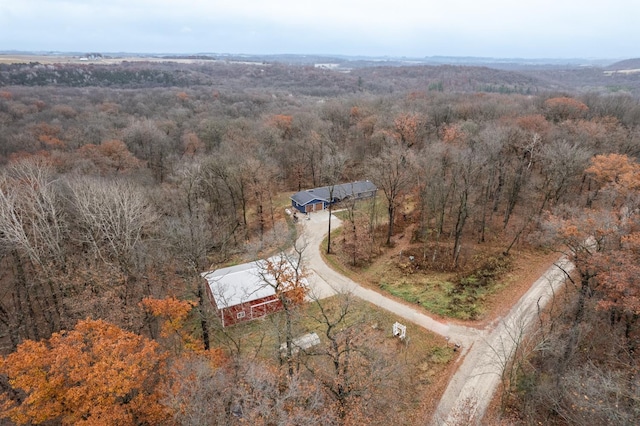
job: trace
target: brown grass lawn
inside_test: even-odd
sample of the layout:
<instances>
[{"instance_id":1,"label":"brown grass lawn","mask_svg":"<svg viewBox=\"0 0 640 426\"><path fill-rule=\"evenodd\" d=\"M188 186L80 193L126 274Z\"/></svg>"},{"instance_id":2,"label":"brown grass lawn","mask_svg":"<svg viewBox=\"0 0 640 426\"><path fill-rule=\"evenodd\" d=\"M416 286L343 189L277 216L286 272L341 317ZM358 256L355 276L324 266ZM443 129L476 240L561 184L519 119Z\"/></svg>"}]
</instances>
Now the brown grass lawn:
<instances>
[{"instance_id":1,"label":"brown grass lawn","mask_svg":"<svg viewBox=\"0 0 640 426\"><path fill-rule=\"evenodd\" d=\"M382 392L391 392L387 397L397 400L399 424L420 424L432 413L457 365L457 354L445 339L410 323L406 324L408 340L402 341L392 335L392 326L397 317L373 305L356 299L352 301L351 312L341 329L357 324L359 345L382 355L391 366L394 376L387 391L384 386ZM277 365L279 361L279 347L283 337L278 337L278 332L282 333L284 317L282 313L277 313L266 318L228 328L223 331L242 342L242 352L250 357L255 354L264 361ZM314 302L302 307L296 319L296 336L316 331L321 340L321 345L311 350L321 352L329 343L323 325L314 318L318 318L319 308ZM325 306L335 307L340 301L336 296L322 301ZM215 337L221 341L225 338L220 330ZM331 365L322 366L330 371ZM301 371L306 371L302 364ZM400 386L402 392L397 391Z\"/></svg>"}]
</instances>

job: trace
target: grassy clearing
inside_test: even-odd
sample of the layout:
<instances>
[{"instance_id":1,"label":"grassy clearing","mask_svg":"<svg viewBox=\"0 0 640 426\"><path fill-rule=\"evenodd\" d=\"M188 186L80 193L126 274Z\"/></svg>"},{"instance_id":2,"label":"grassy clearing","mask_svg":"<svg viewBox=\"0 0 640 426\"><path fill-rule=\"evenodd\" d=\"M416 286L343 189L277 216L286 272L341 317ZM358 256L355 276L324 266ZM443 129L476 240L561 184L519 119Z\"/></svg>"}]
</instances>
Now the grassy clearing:
<instances>
[{"instance_id":1,"label":"grassy clearing","mask_svg":"<svg viewBox=\"0 0 640 426\"><path fill-rule=\"evenodd\" d=\"M500 256L489 256L476 267L469 271L461 273L440 273L420 270L414 265L391 260L382 267L377 267L377 285L382 289L397 297L410 303L418 304L427 310L438 315L464 320L477 320L486 312L485 305L488 296L492 295L503 286L501 279L510 269L510 261Z\"/></svg>"},{"instance_id":2,"label":"grassy clearing","mask_svg":"<svg viewBox=\"0 0 640 426\"><path fill-rule=\"evenodd\" d=\"M353 207L357 215L365 215L370 216L372 213L378 222L381 218L386 219L387 209L387 201L379 195L374 198L358 200ZM344 221L349 219L348 217L347 206L343 204L339 204L334 207L336 211L334 213L335 216Z\"/></svg>"},{"instance_id":3,"label":"grassy clearing","mask_svg":"<svg viewBox=\"0 0 640 426\"><path fill-rule=\"evenodd\" d=\"M417 304L436 314L449 317L450 313L447 308L450 300L447 296L453 288L453 284L447 281L441 281L429 279L429 277L423 277L419 281L403 279L391 281L391 277L387 276L380 280L379 287L392 295L408 302Z\"/></svg>"},{"instance_id":4,"label":"grassy clearing","mask_svg":"<svg viewBox=\"0 0 640 426\"><path fill-rule=\"evenodd\" d=\"M243 352L257 354L265 360L277 358L280 341L277 334L284 320L284 313L280 312L264 318L216 331L216 340L224 340L225 336L242 339ZM350 303L350 313L340 328L347 328L357 324L362 329L361 333L366 339L381 340L387 344L397 345L398 339L392 335L392 324L399 320L396 316L376 306L358 299L352 299ZM410 323L407 326L407 334L410 338L410 344L406 345L406 353L402 355L407 362L421 362L432 355L434 348L447 349L449 354L448 358L439 357L441 363L446 363L452 360L454 355L443 338ZM314 301L300 308L295 320L296 334L302 334L316 332L326 344L324 325L316 319L320 318L318 305ZM329 310L336 309L341 301L339 295L320 301L324 306L328 306Z\"/></svg>"}]
</instances>

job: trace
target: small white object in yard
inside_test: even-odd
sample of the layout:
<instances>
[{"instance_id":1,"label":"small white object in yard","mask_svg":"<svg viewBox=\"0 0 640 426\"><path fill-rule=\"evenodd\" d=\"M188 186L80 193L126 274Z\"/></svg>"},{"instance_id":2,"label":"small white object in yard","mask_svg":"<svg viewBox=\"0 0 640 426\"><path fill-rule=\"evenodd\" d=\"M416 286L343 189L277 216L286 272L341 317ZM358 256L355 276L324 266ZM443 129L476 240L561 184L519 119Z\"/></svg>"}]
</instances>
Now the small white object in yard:
<instances>
[{"instance_id":1,"label":"small white object in yard","mask_svg":"<svg viewBox=\"0 0 640 426\"><path fill-rule=\"evenodd\" d=\"M291 215L291 210L287 208L286 210L285 208L285 211L287 215Z\"/></svg>"},{"instance_id":2,"label":"small white object in yard","mask_svg":"<svg viewBox=\"0 0 640 426\"><path fill-rule=\"evenodd\" d=\"M393 325L393 336L398 337L402 340L404 340L406 336L406 326L399 323L400 322L395 322Z\"/></svg>"},{"instance_id":3,"label":"small white object in yard","mask_svg":"<svg viewBox=\"0 0 640 426\"><path fill-rule=\"evenodd\" d=\"M310 348L316 345L320 344L320 339L318 335L314 332L303 335L293 339L292 344L292 354L297 354L300 349L305 350ZM283 353L287 350L286 342L280 345L280 351Z\"/></svg>"},{"instance_id":4,"label":"small white object in yard","mask_svg":"<svg viewBox=\"0 0 640 426\"><path fill-rule=\"evenodd\" d=\"M411 262L413 262L415 258L414 256L409 256L410 263Z\"/></svg>"}]
</instances>

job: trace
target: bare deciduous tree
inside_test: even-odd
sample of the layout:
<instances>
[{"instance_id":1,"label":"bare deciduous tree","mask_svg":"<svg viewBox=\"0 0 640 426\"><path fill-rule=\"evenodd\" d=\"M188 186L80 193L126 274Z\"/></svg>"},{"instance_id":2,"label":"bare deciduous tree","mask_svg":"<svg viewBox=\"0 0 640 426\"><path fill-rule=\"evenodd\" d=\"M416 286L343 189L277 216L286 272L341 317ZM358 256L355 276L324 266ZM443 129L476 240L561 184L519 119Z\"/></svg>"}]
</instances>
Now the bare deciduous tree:
<instances>
[{"instance_id":1,"label":"bare deciduous tree","mask_svg":"<svg viewBox=\"0 0 640 426\"><path fill-rule=\"evenodd\" d=\"M366 316L358 313L355 307L356 301L353 295L346 293L330 299L314 299L318 313L311 317L323 330L323 343L305 351L305 367L322 385L336 401L338 414L342 422L348 424L361 424L371 412L366 408L375 406L377 410L390 402L388 393L383 397L382 388L393 389L397 384L392 378L397 365L390 361L389 354L369 344L359 331L366 321Z\"/></svg>"},{"instance_id":2,"label":"bare deciduous tree","mask_svg":"<svg viewBox=\"0 0 640 426\"><path fill-rule=\"evenodd\" d=\"M335 150L335 146L331 145L330 148L331 153L326 157L322 167L324 171L323 175L329 190L329 200L328 211L329 215L327 241L327 254L331 254L331 219L333 208L334 193L335 187L341 179L346 160L344 156Z\"/></svg>"},{"instance_id":3,"label":"bare deciduous tree","mask_svg":"<svg viewBox=\"0 0 640 426\"><path fill-rule=\"evenodd\" d=\"M124 141L132 152L139 158L147 162L147 167L152 171L154 178L159 182L163 182L168 173L169 166L168 158L171 154L170 146L171 142L167 134L160 129L157 124L150 120L143 121L133 121L124 131Z\"/></svg>"},{"instance_id":4,"label":"bare deciduous tree","mask_svg":"<svg viewBox=\"0 0 640 426\"><path fill-rule=\"evenodd\" d=\"M52 169L45 160L34 158L12 164L2 177L3 181L0 187L0 224L2 228L2 237L6 244L11 244L27 255L31 261L44 268L49 261L53 261L59 265L64 264L64 246L63 241L68 231L61 202L61 195Z\"/></svg>"},{"instance_id":5,"label":"bare deciduous tree","mask_svg":"<svg viewBox=\"0 0 640 426\"><path fill-rule=\"evenodd\" d=\"M15 263L16 273L15 297L16 301L17 327L23 327L23 320L27 322L33 338L40 337L37 315L42 314L50 333L56 330L64 316L63 291L55 277L66 269L66 259L65 240L68 236L68 229L59 186L52 169L46 160L35 157L12 164L0 178L0 243L11 255Z\"/></svg>"},{"instance_id":6,"label":"bare deciduous tree","mask_svg":"<svg viewBox=\"0 0 640 426\"><path fill-rule=\"evenodd\" d=\"M304 301L308 291L307 275L303 263L303 256L306 246L299 240L294 246L292 253L282 254L259 262L260 268L259 274L265 286L272 287L283 308L284 316L284 339L285 351L284 358L289 376L293 376L295 371L294 366L294 352L295 324L298 310Z\"/></svg>"},{"instance_id":7,"label":"bare deciduous tree","mask_svg":"<svg viewBox=\"0 0 640 426\"><path fill-rule=\"evenodd\" d=\"M137 185L129 181L121 180L110 180L94 178L78 178L70 182L71 201L74 207L77 218L77 234L81 243L86 244L96 257L107 263L115 263L127 275L131 273L135 264L135 258L142 239L144 235L156 221L156 215L145 194Z\"/></svg>"},{"instance_id":8,"label":"bare deciduous tree","mask_svg":"<svg viewBox=\"0 0 640 426\"><path fill-rule=\"evenodd\" d=\"M374 183L381 189L385 196L387 201L388 224L387 233L386 244L390 246L393 232L396 211L402 195L407 191L414 180L413 170L413 166L415 162L413 152L406 148L398 145L388 145L384 150L380 156L373 159L369 167L369 172Z\"/></svg>"}]
</instances>

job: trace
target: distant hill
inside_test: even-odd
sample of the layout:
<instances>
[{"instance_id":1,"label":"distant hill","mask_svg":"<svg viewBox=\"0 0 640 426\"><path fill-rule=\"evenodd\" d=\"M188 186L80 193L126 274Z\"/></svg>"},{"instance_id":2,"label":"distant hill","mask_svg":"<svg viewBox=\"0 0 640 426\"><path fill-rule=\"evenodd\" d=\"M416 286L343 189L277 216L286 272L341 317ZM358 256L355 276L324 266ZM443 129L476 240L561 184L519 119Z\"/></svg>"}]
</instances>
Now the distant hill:
<instances>
[{"instance_id":1,"label":"distant hill","mask_svg":"<svg viewBox=\"0 0 640 426\"><path fill-rule=\"evenodd\" d=\"M620 70L625 70L640 69L640 58L632 58L634 59L629 59L617 62L606 67L607 70L615 71Z\"/></svg>"},{"instance_id":2,"label":"distant hill","mask_svg":"<svg viewBox=\"0 0 640 426\"><path fill-rule=\"evenodd\" d=\"M455 65L429 65L417 62L386 60L382 61L358 60L317 56L282 56L269 58L252 56L216 57L197 55L189 57L137 57L133 60L128 59L116 60L111 57L91 60L85 55L75 62L63 63L42 63L32 58L28 61L0 63L0 87L17 86L91 87L134 88L212 86L240 92L250 88L294 94L326 97L350 93L367 92L371 94L439 91L448 92L484 92L534 94L545 91L617 92L640 93L640 73L618 69L607 71L600 67L586 66L533 65L512 69L505 62L500 69L496 64L483 66ZM623 66L640 68L640 59L618 62Z\"/></svg>"},{"instance_id":3,"label":"distant hill","mask_svg":"<svg viewBox=\"0 0 640 426\"><path fill-rule=\"evenodd\" d=\"M489 92L531 94L543 90L549 90L553 87L545 86L539 79L532 75L525 75L521 73L477 66L445 65L416 65L403 67L385 66L372 67L353 69L352 75L359 77L360 81L364 82L363 86L371 91L379 93L394 91L424 91Z\"/></svg>"},{"instance_id":4,"label":"distant hill","mask_svg":"<svg viewBox=\"0 0 640 426\"><path fill-rule=\"evenodd\" d=\"M473 66L445 65L431 66L427 65L399 66L390 65L386 62L367 67L341 68L339 63L329 63L324 65L335 65L336 69L308 65L304 66L287 65L275 62L271 63L217 60L212 60L195 63L136 61L117 64L87 63L57 64L24 63L20 64L0 64L0 86L110 87L117 88L189 87L213 85L241 91L249 87L283 91L298 94L316 96L333 96L347 93L362 92L376 93L437 91L518 93L529 94L544 90L555 89L555 85L547 86L534 76L516 72Z\"/></svg>"}]
</instances>

